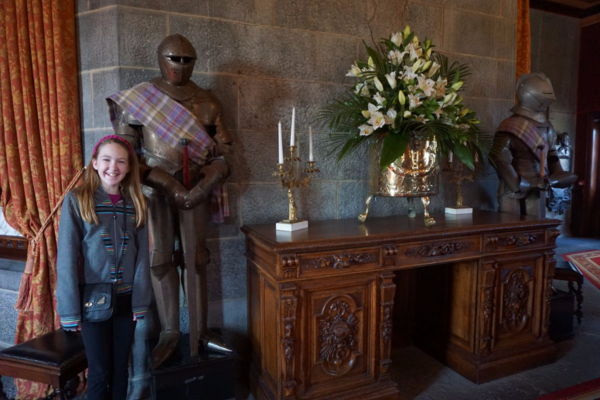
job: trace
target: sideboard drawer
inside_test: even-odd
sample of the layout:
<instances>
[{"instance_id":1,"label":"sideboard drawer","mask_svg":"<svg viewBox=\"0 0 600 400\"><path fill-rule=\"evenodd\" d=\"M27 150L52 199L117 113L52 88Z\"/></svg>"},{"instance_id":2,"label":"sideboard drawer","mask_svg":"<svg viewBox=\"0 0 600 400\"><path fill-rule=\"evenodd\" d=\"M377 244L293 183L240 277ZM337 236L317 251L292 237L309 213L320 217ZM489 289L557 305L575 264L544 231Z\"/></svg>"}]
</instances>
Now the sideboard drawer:
<instances>
[{"instance_id":1,"label":"sideboard drawer","mask_svg":"<svg viewBox=\"0 0 600 400\"><path fill-rule=\"evenodd\" d=\"M486 253L497 252L510 252L521 249L542 246L546 244L546 230L537 230L539 231L505 233L494 235L486 235L484 240Z\"/></svg>"},{"instance_id":2,"label":"sideboard drawer","mask_svg":"<svg viewBox=\"0 0 600 400\"><path fill-rule=\"evenodd\" d=\"M381 247L369 248L335 251L331 252L306 254L299 255L300 261L300 276L305 276L322 275L324 270L334 271L337 270L349 270L362 269L380 266L380 259Z\"/></svg>"},{"instance_id":3,"label":"sideboard drawer","mask_svg":"<svg viewBox=\"0 0 600 400\"><path fill-rule=\"evenodd\" d=\"M439 241L429 241L401 244L397 245L398 251L396 259L396 265L402 265L407 264L411 265L420 264L429 264L438 260L450 261L455 259L459 259L471 256L476 256L482 254L481 240L481 236L469 236Z\"/></svg>"}]
</instances>

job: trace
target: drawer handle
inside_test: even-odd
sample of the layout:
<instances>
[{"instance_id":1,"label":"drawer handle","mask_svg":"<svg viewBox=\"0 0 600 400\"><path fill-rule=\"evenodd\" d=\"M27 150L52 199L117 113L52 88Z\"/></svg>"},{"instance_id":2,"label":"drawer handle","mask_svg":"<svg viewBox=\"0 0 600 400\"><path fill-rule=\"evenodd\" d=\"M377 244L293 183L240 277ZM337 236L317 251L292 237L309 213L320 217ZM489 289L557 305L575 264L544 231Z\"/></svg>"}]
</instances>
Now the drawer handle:
<instances>
[{"instance_id":1,"label":"drawer handle","mask_svg":"<svg viewBox=\"0 0 600 400\"><path fill-rule=\"evenodd\" d=\"M424 245L418 248L410 248L405 252L406 256L411 257L419 256L424 257L431 257L442 256L457 253L463 250L469 249L474 246L472 242L448 242L444 243L441 243L429 245Z\"/></svg>"}]
</instances>

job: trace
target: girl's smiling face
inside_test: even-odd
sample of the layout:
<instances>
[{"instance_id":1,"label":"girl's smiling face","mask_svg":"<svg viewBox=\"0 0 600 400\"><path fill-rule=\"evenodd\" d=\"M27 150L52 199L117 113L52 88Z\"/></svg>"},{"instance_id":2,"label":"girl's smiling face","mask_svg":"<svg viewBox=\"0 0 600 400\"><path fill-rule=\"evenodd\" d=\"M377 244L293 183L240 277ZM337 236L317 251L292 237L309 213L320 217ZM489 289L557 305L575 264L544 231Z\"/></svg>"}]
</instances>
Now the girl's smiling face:
<instances>
[{"instance_id":1,"label":"girl's smiling face","mask_svg":"<svg viewBox=\"0 0 600 400\"><path fill-rule=\"evenodd\" d=\"M122 146L116 143L107 143L101 145L99 149L96 157L93 161L93 167L97 172L103 186L107 193L112 194L119 194L119 184L126 176L130 168L128 151Z\"/></svg>"}]
</instances>

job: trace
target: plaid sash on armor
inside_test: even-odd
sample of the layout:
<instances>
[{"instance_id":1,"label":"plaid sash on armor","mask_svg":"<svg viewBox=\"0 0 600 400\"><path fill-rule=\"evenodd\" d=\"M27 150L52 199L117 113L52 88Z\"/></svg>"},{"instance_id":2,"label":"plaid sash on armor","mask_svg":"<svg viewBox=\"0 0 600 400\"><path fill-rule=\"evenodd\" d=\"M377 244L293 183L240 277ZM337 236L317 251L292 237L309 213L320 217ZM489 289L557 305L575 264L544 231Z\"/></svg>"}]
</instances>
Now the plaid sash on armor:
<instances>
[{"instance_id":1,"label":"plaid sash on armor","mask_svg":"<svg viewBox=\"0 0 600 400\"><path fill-rule=\"evenodd\" d=\"M498 132L506 132L511 133L524 142L534 154L538 161L540 154L539 150L542 145L543 147L545 155L544 159L547 159L548 147L547 142L534 124L523 117L513 116L502 121L496 130Z\"/></svg>"}]
</instances>

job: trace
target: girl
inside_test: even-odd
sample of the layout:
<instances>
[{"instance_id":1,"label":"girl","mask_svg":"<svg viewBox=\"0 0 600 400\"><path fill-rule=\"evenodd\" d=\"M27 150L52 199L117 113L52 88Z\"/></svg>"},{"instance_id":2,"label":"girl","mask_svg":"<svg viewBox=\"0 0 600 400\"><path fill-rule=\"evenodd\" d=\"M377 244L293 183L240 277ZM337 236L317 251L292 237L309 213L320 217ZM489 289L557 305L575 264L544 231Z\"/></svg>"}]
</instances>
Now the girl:
<instances>
[{"instance_id":1,"label":"girl","mask_svg":"<svg viewBox=\"0 0 600 400\"><path fill-rule=\"evenodd\" d=\"M149 274L149 250L146 216L146 203L141 190L137 157L128 141L118 136L111 135L103 138L96 144L81 185L66 196L62 209L59 227L57 270L57 309L63 327L68 330L81 329L88 362L88 400L105 399L106 392L111 392L113 400L125 399L127 394L128 374L128 363L136 322L144 316L151 300L151 284ZM112 289L91 300L81 298L88 297L89 288L100 287L102 283L110 283L102 286ZM93 312L85 311L93 309L94 302L106 309L96 313L96 318L92 318ZM97 322L91 322L86 319L102 320Z\"/></svg>"}]
</instances>

